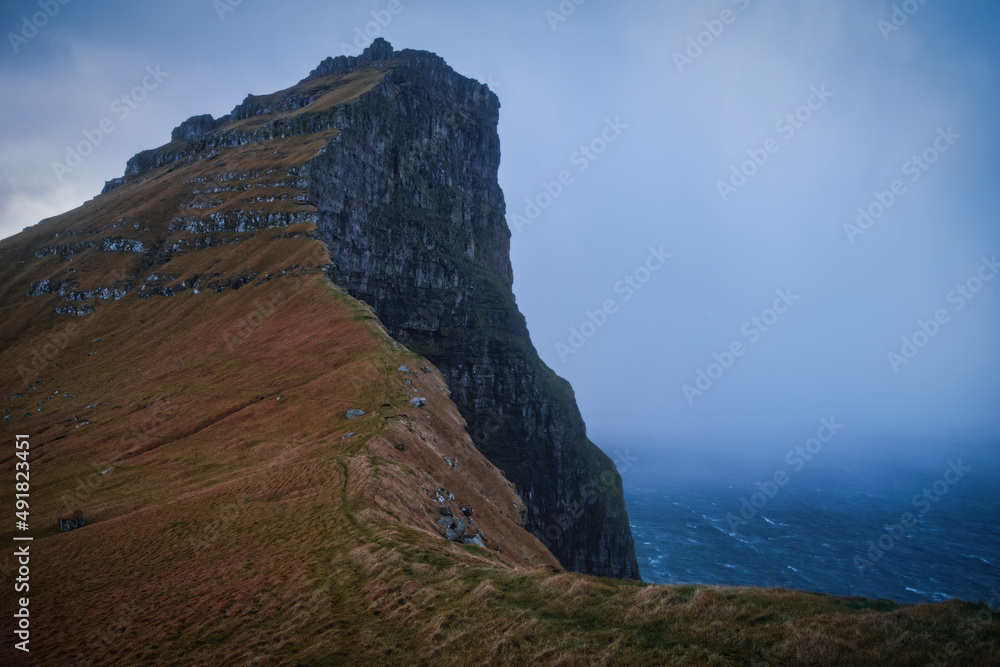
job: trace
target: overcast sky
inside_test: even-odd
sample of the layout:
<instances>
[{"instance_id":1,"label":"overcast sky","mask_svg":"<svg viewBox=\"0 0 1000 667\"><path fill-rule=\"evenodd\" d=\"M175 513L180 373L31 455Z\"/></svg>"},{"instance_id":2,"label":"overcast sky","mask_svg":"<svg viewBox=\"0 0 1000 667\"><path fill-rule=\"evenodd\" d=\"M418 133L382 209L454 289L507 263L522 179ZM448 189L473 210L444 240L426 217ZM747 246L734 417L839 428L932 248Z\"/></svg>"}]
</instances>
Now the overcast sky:
<instances>
[{"instance_id":1,"label":"overcast sky","mask_svg":"<svg viewBox=\"0 0 1000 667\"><path fill-rule=\"evenodd\" d=\"M182 0L166 3L11 0L2 4L0 23L6 36L0 52L0 237L91 199L139 150L165 144L173 127L194 113L226 114L249 93L264 94L292 85L324 59L382 35L396 47L435 51L460 73L486 81L501 98L502 184L507 200L517 298L543 360L572 382L592 437L607 450L641 444L667 447L700 442L784 448L815 433L822 418L837 420L854 441L997 441L1000 434L1000 274L998 100L1000 5L966 0L887 1L731 0L614 3L600 0L517 2ZM67 160L67 147L87 139L97 145L75 168Z\"/></svg>"}]
</instances>

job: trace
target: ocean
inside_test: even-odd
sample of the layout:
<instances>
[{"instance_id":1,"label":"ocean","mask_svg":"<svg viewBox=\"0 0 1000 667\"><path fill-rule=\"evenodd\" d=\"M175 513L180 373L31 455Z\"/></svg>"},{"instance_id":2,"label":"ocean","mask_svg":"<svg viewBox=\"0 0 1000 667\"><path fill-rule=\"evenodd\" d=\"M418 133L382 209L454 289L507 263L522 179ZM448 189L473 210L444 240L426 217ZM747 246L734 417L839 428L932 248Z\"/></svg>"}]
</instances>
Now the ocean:
<instances>
[{"instance_id":1,"label":"ocean","mask_svg":"<svg viewBox=\"0 0 1000 667\"><path fill-rule=\"evenodd\" d=\"M909 603L942 601L951 598L1000 604L1000 465L988 449L963 453L961 448L875 457L862 454L818 457L788 464L784 458L689 450L650 455L617 451L616 462L620 470L642 579L648 583L779 587L844 596L855 595Z\"/></svg>"}]
</instances>

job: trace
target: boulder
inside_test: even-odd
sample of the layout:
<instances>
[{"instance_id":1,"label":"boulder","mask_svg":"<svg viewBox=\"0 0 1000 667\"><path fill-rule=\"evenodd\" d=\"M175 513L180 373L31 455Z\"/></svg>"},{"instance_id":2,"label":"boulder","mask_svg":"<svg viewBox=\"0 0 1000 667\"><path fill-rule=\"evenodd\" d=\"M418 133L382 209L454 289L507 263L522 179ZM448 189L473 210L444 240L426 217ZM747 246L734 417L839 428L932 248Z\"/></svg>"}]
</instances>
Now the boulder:
<instances>
[{"instance_id":1,"label":"boulder","mask_svg":"<svg viewBox=\"0 0 1000 667\"><path fill-rule=\"evenodd\" d=\"M78 509L70 513L59 517L58 521L59 529L64 532L66 532L80 528L84 526L86 522L86 518L84 513Z\"/></svg>"},{"instance_id":2,"label":"boulder","mask_svg":"<svg viewBox=\"0 0 1000 667\"><path fill-rule=\"evenodd\" d=\"M462 520L454 516L450 515L441 517L438 522L445 529L444 536L447 539L453 541L459 541L466 536L466 525Z\"/></svg>"},{"instance_id":3,"label":"boulder","mask_svg":"<svg viewBox=\"0 0 1000 667\"><path fill-rule=\"evenodd\" d=\"M474 544L481 547L485 548L485 544L483 539L480 533L470 536L463 537L460 541L464 544Z\"/></svg>"}]
</instances>

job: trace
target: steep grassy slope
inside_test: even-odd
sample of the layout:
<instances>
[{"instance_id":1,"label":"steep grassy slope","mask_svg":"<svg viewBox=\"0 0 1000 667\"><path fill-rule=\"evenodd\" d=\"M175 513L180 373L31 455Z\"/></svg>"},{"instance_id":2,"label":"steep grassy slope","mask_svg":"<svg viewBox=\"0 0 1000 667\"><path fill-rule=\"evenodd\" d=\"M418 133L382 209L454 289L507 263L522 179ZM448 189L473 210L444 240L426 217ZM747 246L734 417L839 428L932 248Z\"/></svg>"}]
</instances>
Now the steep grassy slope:
<instances>
[{"instance_id":1,"label":"steep grassy slope","mask_svg":"<svg viewBox=\"0 0 1000 667\"><path fill-rule=\"evenodd\" d=\"M399 546L417 557L430 552L435 563L484 563L503 568L559 565L548 551L520 526L524 508L509 482L476 450L437 370L387 337L369 308L332 286L321 271L330 259L317 240L296 168L336 135L336 129L228 148L163 167L1 243L0 351L4 443L17 432L31 435L32 610L36 664L67 664L78 658L112 662L123 651L180 657L177 664L241 662L279 646L297 605L336 567L341 582L351 578L364 545ZM438 522L445 508L483 536L484 547L447 541ZM56 517L74 509L84 510L89 524L73 533L57 533ZM0 456L10 478L16 461L12 443ZM5 550L2 571L7 584L14 575L11 552ZM124 622L133 641L108 641ZM365 416L345 421L348 409L365 410ZM9 527L0 537L12 544Z\"/></svg>"}]
</instances>

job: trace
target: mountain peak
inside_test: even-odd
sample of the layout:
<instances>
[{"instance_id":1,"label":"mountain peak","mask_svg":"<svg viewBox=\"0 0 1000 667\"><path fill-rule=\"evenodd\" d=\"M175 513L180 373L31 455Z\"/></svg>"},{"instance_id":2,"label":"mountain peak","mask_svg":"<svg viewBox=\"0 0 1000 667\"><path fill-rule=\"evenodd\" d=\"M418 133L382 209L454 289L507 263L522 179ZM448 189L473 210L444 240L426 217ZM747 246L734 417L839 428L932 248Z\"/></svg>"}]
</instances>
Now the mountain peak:
<instances>
[{"instance_id":1,"label":"mountain peak","mask_svg":"<svg viewBox=\"0 0 1000 667\"><path fill-rule=\"evenodd\" d=\"M377 37L362 53L359 59L363 61L368 61L387 60L392 58L394 53L392 45L382 37Z\"/></svg>"}]
</instances>

